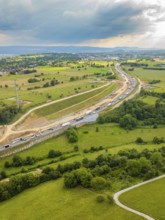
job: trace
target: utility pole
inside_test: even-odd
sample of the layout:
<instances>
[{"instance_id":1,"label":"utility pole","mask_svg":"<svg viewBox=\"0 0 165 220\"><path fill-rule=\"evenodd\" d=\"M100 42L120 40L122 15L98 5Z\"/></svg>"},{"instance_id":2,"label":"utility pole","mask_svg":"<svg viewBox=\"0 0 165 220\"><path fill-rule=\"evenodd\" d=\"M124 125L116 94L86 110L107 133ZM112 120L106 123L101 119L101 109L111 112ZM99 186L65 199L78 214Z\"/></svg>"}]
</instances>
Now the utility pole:
<instances>
[{"instance_id":1,"label":"utility pole","mask_svg":"<svg viewBox=\"0 0 165 220\"><path fill-rule=\"evenodd\" d=\"M17 87L16 80L14 80L14 84L16 97L16 103L18 110L20 108L19 101L19 99Z\"/></svg>"}]
</instances>

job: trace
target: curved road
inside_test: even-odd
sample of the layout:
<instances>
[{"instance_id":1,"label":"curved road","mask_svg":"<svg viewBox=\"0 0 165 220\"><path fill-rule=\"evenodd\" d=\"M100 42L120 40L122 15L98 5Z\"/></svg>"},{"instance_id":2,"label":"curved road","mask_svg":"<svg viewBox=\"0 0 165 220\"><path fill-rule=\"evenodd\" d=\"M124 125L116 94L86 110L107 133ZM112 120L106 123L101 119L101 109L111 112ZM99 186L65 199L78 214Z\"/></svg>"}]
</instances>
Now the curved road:
<instances>
[{"instance_id":1,"label":"curved road","mask_svg":"<svg viewBox=\"0 0 165 220\"><path fill-rule=\"evenodd\" d=\"M119 199L120 195L122 195L122 194L131 190L147 184L163 178L165 178L165 174L161 176L160 176L144 182L138 184L125 189L120 191L116 193L115 193L113 197L116 204L122 208L128 211L143 217L144 218L148 220L155 220L155 219L143 213L128 207L128 206L125 205L120 202Z\"/></svg>"}]
</instances>

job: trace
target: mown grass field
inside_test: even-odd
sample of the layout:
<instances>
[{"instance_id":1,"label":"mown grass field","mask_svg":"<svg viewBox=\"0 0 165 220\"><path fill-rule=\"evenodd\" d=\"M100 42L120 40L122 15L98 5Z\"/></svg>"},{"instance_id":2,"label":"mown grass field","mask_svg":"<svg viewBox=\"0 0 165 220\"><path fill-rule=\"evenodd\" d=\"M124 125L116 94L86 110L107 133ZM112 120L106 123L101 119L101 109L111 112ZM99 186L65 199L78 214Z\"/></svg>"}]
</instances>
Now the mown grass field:
<instances>
[{"instance_id":1,"label":"mown grass field","mask_svg":"<svg viewBox=\"0 0 165 220\"><path fill-rule=\"evenodd\" d=\"M107 220L143 220L143 218L139 217L124 210L120 208L115 205L110 205L107 200L101 204L96 202L96 197L97 193L82 188L68 189L63 188L63 180L61 180L48 182L37 187L27 190L19 195L7 201L0 204L0 216L1 220L8 220L12 219L23 220L41 220L39 219L48 220L65 220L94 220L92 219L98 220L102 219Z\"/></svg>"},{"instance_id":2,"label":"mown grass field","mask_svg":"<svg viewBox=\"0 0 165 220\"><path fill-rule=\"evenodd\" d=\"M49 119L52 119L60 117L69 113L71 113L79 110L85 107L87 107L93 103L99 100L109 94L116 88L116 84L112 84L102 88L92 91L88 93L77 96L51 105L40 109L36 111L34 111L33 115L36 116L45 116Z\"/></svg>"},{"instance_id":3,"label":"mown grass field","mask_svg":"<svg viewBox=\"0 0 165 220\"><path fill-rule=\"evenodd\" d=\"M140 187L136 189L134 189L121 195L120 200L122 203L132 208L145 213L157 220L164 220L165 218L165 211L164 207L165 195L165 178L158 180Z\"/></svg>"}]
</instances>

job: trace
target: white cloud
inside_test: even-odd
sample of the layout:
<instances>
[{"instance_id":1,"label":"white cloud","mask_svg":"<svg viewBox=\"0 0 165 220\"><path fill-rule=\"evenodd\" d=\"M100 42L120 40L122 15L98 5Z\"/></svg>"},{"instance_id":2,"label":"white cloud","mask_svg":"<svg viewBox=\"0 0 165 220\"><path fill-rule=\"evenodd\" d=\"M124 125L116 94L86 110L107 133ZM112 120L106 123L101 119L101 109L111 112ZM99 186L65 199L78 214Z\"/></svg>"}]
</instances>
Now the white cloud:
<instances>
[{"instance_id":1,"label":"white cloud","mask_svg":"<svg viewBox=\"0 0 165 220\"><path fill-rule=\"evenodd\" d=\"M0 0L0 44L41 44L87 44L96 45L94 44L109 46L124 44L122 45L145 46L159 46L162 42L164 36L165 14L164 16L165 6L165 0L82 0L84 1L71 0ZM1 36L6 36L6 40L5 38Z\"/></svg>"}]
</instances>

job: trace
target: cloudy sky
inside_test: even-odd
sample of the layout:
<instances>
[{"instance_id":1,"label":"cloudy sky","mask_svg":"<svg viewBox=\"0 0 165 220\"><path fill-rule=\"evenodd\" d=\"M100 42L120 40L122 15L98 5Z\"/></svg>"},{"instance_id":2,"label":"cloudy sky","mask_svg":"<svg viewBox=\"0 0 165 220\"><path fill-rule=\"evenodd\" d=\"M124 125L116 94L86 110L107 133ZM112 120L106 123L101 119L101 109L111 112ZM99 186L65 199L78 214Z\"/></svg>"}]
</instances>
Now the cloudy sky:
<instances>
[{"instance_id":1,"label":"cloudy sky","mask_svg":"<svg viewBox=\"0 0 165 220\"><path fill-rule=\"evenodd\" d=\"M106 47L127 46L136 46L145 48L149 47L156 48L165 48L165 0L80 0L0 0L0 45L82 45Z\"/></svg>"}]
</instances>

